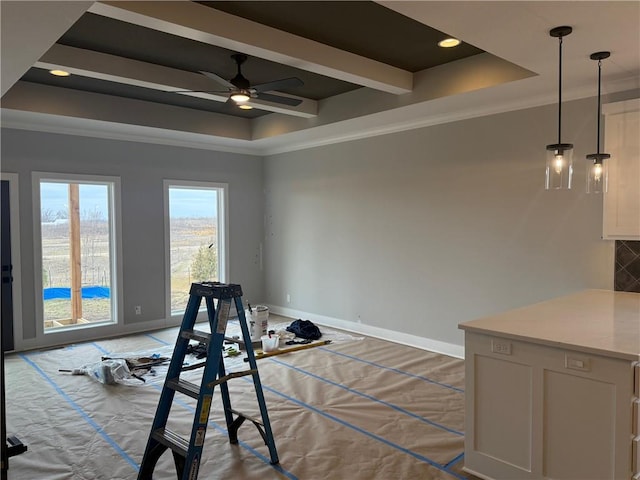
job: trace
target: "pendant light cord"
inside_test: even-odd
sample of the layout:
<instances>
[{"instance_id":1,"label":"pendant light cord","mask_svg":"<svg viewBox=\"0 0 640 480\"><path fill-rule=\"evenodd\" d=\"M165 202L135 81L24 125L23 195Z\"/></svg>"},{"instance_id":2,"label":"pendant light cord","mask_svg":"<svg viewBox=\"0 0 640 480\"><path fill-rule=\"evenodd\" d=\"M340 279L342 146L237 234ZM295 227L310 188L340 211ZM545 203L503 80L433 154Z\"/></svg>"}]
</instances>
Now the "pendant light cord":
<instances>
[{"instance_id":1,"label":"pendant light cord","mask_svg":"<svg viewBox=\"0 0 640 480\"><path fill-rule=\"evenodd\" d=\"M597 114L597 153L599 154L601 153L600 146L600 137L601 133L600 129L601 113L601 69L602 61L600 58L598 61L598 90L597 99L598 103Z\"/></svg>"},{"instance_id":2,"label":"pendant light cord","mask_svg":"<svg viewBox=\"0 0 640 480\"><path fill-rule=\"evenodd\" d=\"M563 38L561 35L559 38L559 66L558 89L559 94L558 96L559 100L558 101L558 144L561 144L561 129L562 107L562 48Z\"/></svg>"}]
</instances>

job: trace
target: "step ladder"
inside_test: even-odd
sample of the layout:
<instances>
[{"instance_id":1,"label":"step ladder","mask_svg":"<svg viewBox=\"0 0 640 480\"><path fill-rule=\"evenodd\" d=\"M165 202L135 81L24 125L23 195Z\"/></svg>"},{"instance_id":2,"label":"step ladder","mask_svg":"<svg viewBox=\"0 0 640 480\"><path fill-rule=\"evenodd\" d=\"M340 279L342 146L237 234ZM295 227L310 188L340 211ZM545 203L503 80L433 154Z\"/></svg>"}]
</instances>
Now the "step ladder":
<instances>
[{"instance_id":1,"label":"step ladder","mask_svg":"<svg viewBox=\"0 0 640 480\"><path fill-rule=\"evenodd\" d=\"M271 465L279 462L250 336L244 312L241 286L236 284L224 284L216 282L205 282L191 284L189 298L158 405L148 441L138 475L138 480L151 480L156 463L166 450L172 450L178 480L196 480L199 470L214 388L219 384L221 393L226 423L231 444L238 444L237 430L247 419L255 425L269 450ZM226 374L223 356L223 344L232 301L235 303L249 364L248 370ZM261 418L251 417L234 410L231 405L227 383L231 378L252 375ZM184 438L166 428L172 404L176 391L198 400L189 439ZM183 371L193 369L183 366L190 340L207 344L207 355L200 385L181 379L180 375ZM206 303L211 334L193 329L203 297Z\"/></svg>"}]
</instances>

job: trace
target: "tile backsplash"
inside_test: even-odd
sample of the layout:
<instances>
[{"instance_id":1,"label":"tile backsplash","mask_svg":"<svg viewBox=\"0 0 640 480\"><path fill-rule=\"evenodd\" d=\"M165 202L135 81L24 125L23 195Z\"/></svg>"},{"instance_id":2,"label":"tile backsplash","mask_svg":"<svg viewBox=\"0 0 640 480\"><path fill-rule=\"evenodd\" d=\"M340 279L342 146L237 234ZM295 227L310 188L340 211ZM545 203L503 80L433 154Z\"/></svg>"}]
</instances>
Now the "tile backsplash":
<instances>
[{"instance_id":1,"label":"tile backsplash","mask_svg":"<svg viewBox=\"0 0 640 480\"><path fill-rule=\"evenodd\" d=\"M617 240L615 243L615 258L614 291L640 292L640 241L633 241Z\"/></svg>"}]
</instances>

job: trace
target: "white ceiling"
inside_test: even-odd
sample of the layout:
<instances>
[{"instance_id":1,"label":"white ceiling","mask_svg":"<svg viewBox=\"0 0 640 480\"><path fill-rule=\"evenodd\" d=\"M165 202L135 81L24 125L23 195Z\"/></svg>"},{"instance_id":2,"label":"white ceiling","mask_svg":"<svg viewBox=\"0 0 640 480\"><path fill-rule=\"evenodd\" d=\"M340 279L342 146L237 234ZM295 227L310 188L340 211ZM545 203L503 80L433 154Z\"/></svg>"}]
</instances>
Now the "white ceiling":
<instances>
[{"instance_id":1,"label":"white ceiling","mask_svg":"<svg viewBox=\"0 0 640 480\"><path fill-rule=\"evenodd\" d=\"M475 1L466 2L392 1L378 3L473 45L488 52L417 73L411 73L235 17L213 18L204 16L203 6L188 2L4 2L0 3L2 18L2 126L217 149L264 155L549 103L557 102L557 39L549 37L548 30L559 25L572 25L573 33L564 39L563 99L568 100L596 95L597 63L589 59L591 52L611 50L611 57L603 62L603 94L640 88L640 1L495 2ZM17 81L31 66L68 63L69 67L99 75L119 75L133 82L154 82L163 85L192 87L197 80L182 72L160 72L151 65L123 65L119 59L81 59L75 55L66 56L50 47L86 10L139 24L362 85L359 89L316 102L303 102L300 112L280 111L251 120L140 101Z\"/></svg>"}]
</instances>

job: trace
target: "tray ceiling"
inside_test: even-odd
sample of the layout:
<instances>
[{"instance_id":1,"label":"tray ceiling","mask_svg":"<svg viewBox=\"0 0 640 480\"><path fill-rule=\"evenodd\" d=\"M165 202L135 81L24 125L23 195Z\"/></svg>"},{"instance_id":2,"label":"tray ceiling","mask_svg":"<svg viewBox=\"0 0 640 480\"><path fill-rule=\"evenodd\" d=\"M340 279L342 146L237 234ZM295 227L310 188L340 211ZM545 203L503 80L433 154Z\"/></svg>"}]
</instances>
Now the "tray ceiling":
<instances>
[{"instance_id":1,"label":"tray ceiling","mask_svg":"<svg viewBox=\"0 0 640 480\"><path fill-rule=\"evenodd\" d=\"M537 41L553 56L556 50L546 31L558 21L541 22L538 2L502 2L504 7L497 10L495 2L386 2L357 1L139 2L86 2L87 8L70 27L64 29L55 41L2 97L3 119L18 111L49 116L62 123L86 120L117 131L117 125L147 127L147 134L162 136L185 134L199 136L199 142L261 150L270 145L300 144L306 134L335 136L338 130L352 129L360 118L362 128L388 123L397 114L396 124L408 111L489 89L553 73L556 58L546 58L545 68L537 68L543 60L537 53L511 55L508 48L488 39L491 24L473 29L466 25L472 16L497 17L496 12L512 15L518 6L527 27L539 29ZM305 84L268 92L301 100L297 107L256 99L251 99L252 110L241 110L229 99L225 87L199 73L206 70L228 81L237 73L233 53L248 54L241 73L254 85L297 76ZM464 42L458 47L446 49L437 46L438 40L454 35ZM636 13L638 5L612 6L619 18ZM70 71L72 76L62 78L49 75L48 70L54 67ZM463 7L456 22L451 3ZM513 39L513 43L530 44L532 39ZM477 10L480 3L491 3L491 8ZM18 2L2 2L4 28L5 4ZM602 2L586 2L596 7Z\"/></svg>"}]
</instances>

